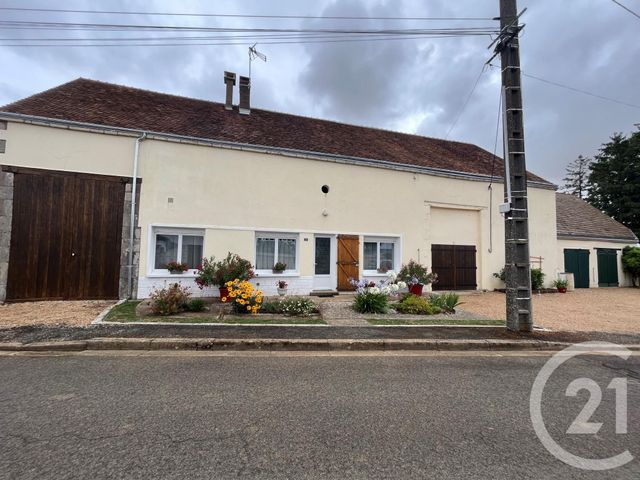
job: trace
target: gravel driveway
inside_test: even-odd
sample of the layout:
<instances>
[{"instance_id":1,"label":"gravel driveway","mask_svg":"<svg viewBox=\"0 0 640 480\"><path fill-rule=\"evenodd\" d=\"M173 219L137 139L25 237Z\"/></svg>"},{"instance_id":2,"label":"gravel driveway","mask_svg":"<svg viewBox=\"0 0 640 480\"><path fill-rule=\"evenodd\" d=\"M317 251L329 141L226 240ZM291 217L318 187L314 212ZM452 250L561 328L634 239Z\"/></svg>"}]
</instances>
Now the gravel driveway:
<instances>
[{"instance_id":1,"label":"gravel driveway","mask_svg":"<svg viewBox=\"0 0 640 480\"><path fill-rule=\"evenodd\" d=\"M534 324L554 330L587 331L630 332L640 332L640 289L624 288L601 288L597 289L580 289L564 294L551 294L533 295ZM505 319L505 297L504 293L490 292L481 294L465 295L462 299L464 303L462 309L496 319Z\"/></svg>"},{"instance_id":2,"label":"gravel driveway","mask_svg":"<svg viewBox=\"0 0 640 480\"><path fill-rule=\"evenodd\" d=\"M48 325L64 324L77 326L88 325L108 306L112 305L116 301L99 301L55 301L0 304L0 327L6 327L19 326L31 324Z\"/></svg>"}]
</instances>

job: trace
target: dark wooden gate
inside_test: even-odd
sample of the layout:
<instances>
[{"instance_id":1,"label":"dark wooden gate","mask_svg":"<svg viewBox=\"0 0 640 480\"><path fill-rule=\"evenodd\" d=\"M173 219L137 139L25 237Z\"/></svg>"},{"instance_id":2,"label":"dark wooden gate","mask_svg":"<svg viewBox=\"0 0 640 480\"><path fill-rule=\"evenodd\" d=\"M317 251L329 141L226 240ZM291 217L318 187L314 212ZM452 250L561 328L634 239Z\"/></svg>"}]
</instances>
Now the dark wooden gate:
<instances>
[{"instance_id":1,"label":"dark wooden gate","mask_svg":"<svg viewBox=\"0 0 640 480\"><path fill-rule=\"evenodd\" d=\"M438 276L438 281L433 284L433 290L475 290L477 286L476 279L476 250L475 246L434 244L432 247L432 269Z\"/></svg>"},{"instance_id":2,"label":"dark wooden gate","mask_svg":"<svg viewBox=\"0 0 640 480\"><path fill-rule=\"evenodd\" d=\"M359 280L359 237L352 235L338 235L337 240L338 245L337 252L337 267L338 275L337 288L341 291L350 291L356 289L350 284L350 279Z\"/></svg>"},{"instance_id":3,"label":"dark wooden gate","mask_svg":"<svg viewBox=\"0 0 640 480\"><path fill-rule=\"evenodd\" d=\"M7 292L7 300L99 299L118 299L122 226L125 185L122 178L48 171L17 169L14 176L14 192L12 226Z\"/></svg>"},{"instance_id":4,"label":"dark wooden gate","mask_svg":"<svg viewBox=\"0 0 640 480\"><path fill-rule=\"evenodd\" d=\"M615 249L597 249L598 277L598 281L599 287L616 287L619 285L618 278L618 272L617 253Z\"/></svg>"},{"instance_id":5,"label":"dark wooden gate","mask_svg":"<svg viewBox=\"0 0 640 480\"><path fill-rule=\"evenodd\" d=\"M590 281L589 278L590 275L589 270L589 259L590 251L583 249L564 249L564 258L565 272L574 273L574 284L575 288L589 288Z\"/></svg>"}]
</instances>

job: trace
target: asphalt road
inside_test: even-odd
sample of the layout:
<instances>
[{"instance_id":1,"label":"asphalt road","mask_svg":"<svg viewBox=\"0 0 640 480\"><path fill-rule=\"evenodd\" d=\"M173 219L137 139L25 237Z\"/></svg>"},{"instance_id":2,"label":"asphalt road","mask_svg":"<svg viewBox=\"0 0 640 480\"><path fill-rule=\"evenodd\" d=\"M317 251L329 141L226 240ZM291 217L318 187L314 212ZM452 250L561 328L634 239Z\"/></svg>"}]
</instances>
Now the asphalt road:
<instances>
[{"instance_id":1,"label":"asphalt road","mask_svg":"<svg viewBox=\"0 0 640 480\"><path fill-rule=\"evenodd\" d=\"M387 355L367 356L278 355L146 354L80 354L60 355L0 355L0 479L97 479L330 478L563 479L640 478L640 356L625 361L602 357L586 357L570 360L550 378L543 399L543 412L549 432L567 451L600 459L628 449L637 459L611 472L586 472L564 464L547 452L534 433L529 415L529 394L536 373L549 357L531 353L527 356L476 354ZM589 397L584 390L575 397L564 396L567 385L577 377L590 377L601 386L604 400L591 419L604 424L598 435L568 435L564 433ZM615 434L615 391L605 388L613 377L628 378L628 434Z\"/></svg>"}]
</instances>

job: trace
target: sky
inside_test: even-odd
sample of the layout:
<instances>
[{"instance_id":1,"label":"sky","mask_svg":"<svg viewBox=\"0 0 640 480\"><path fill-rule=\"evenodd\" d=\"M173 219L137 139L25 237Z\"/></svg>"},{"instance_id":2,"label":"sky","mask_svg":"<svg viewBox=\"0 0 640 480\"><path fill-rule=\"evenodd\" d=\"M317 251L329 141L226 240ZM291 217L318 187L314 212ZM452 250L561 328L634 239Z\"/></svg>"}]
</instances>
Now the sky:
<instances>
[{"instance_id":1,"label":"sky","mask_svg":"<svg viewBox=\"0 0 640 480\"><path fill-rule=\"evenodd\" d=\"M500 90L499 70L488 68L480 74L491 54L489 37L466 37L365 42L262 45L256 47L268 57L267 62L253 62L251 101L253 107L435 137L473 143L493 152ZM1 46L0 106L79 77L83 77L169 93L224 102L223 70L248 74L247 45L230 46L194 45L174 47L68 47L60 48ZM523 73L640 106L640 20L609 0L519 0L518 9L528 8L520 20L525 24L521 40L521 60ZM525 77L523 81L525 132L528 169L555 183L562 183L566 165L580 154L592 157L614 132L629 134L640 121L640 109L595 98ZM497 17L499 0L401 0L389 1L357 0L203 1L133 0L71 1L0 0L1 7L33 7L83 10L320 16L399 17ZM2 20L154 24L254 28L406 28L492 26L498 22L460 20L430 21L223 18L96 15L65 13L4 12ZM61 33L2 29L3 38L56 35ZM622 0L630 8L640 12L640 0ZM92 35L133 35L101 32Z\"/></svg>"}]
</instances>

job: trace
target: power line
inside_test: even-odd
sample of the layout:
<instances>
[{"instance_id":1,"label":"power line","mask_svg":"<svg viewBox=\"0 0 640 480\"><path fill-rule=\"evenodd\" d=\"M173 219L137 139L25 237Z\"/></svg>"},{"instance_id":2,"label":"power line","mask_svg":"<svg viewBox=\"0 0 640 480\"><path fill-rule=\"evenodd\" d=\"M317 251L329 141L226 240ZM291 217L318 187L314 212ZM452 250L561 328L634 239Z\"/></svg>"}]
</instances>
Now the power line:
<instances>
[{"instance_id":1,"label":"power line","mask_svg":"<svg viewBox=\"0 0 640 480\"><path fill-rule=\"evenodd\" d=\"M640 14L637 13L627 7L621 3L615 0L612 0L614 3L618 5L625 10L633 15L639 19L640 19Z\"/></svg>"},{"instance_id":2,"label":"power line","mask_svg":"<svg viewBox=\"0 0 640 480\"><path fill-rule=\"evenodd\" d=\"M473 85L473 86L466 99L454 120L454 121L448 130L445 136L445 140L448 139L449 135L452 131L457 123L472 96L478 84L481 77L484 73L487 65L483 63L482 68Z\"/></svg>"},{"instance_id":3,"label":"power line","mask_svg":"<svg viewBox=\"0 0 640 480\"><path fill-rule=\"evenodd\" d=\"M399 21L403 20L410 21L454 21L461 20L476 21L495 20L490 17L400 17L378 16L333 16L291 15L269 15L247 14L227 14L205 13L163 12L125 11L61 9L41 8L7 7L0 7L1 11L32 12L63 13L98 14L126 15L169 16L196 17L244 18L281 19L307 19L330 20L390 20Z\"/></svg>"},{"instance_id":4,"label":"power line","mask_svg":"<svg viewBox=\"0 0 640 480\"><path fill-rule=\"evenodd\" d=\"M603 100L612 102L630 107L640 109L640 105L638 105L619 100L609 97L601 95L574 87L549 80L523 72L521 70L521 75L548 84L573 91L579 93L594 97ZM498 66L491 64L489 65L495 68L499 68Z\"/></svg>"}]
</instances>

